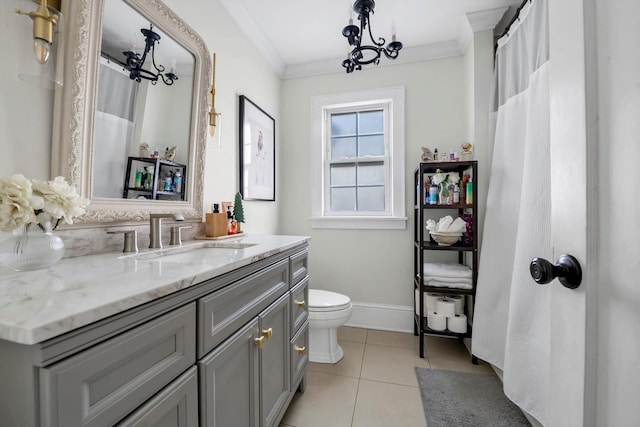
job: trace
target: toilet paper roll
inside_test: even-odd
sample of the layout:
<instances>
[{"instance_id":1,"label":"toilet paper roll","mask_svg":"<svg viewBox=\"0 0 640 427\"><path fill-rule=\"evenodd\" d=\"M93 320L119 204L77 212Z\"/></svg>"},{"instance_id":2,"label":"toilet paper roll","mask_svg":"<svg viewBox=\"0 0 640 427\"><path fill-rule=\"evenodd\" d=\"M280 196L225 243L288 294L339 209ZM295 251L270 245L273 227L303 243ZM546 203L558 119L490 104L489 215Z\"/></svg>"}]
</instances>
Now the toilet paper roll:
<instances>
[{"instance_id":1,"label":"toilet paper roll","mask_svg":"<svg viewBox=\"0 0 640 427\"><path fill-rule=\"evenodd\" d=\"M443 296L441 294L433 293L426 293L425 298L426 310L427 312L432 311L437 311L437 299Z\"/></svg>"},{"instance_id":2,"label":"toilet paper roll","mask_svg":"<svg viewBox=\"0 0 640 427\"><path fill-rule=\"evenodd\" d=\"M455 316L447 318L447 329L452 332L457 333L467 333L467 319L466 315L462 314L456 314Z\"/></svg>"},{"instance_id":3,"label":"toilet paper roll","mask_svg":"<svg viewBox=\"0 0 640 427\"><path fill-rule=\"evenodd\" d=\"M453 300L454 300L455 306L455 314L464 314L464 297L461 295L448 295L447 297Z\"/></svg>"},{"instance_id":4,"label":"toilet paper roll","mask_svg":"<svg viewBox=\"0 0 640 427\"><path fill-rule=\"evenodd\" d=\"M445 297L441 297L437 299L436 308L436 312L443 316L447 317L451 317L455 316L455 303L452 299Z\"/></svg>"},{"instance_id":5,"label":"toilet paper roll","mask_svg":"<svg viewBox=\"0 0 640 427\"><path fill-rule=\"evenodd\" d=\"M442 294L432 293L428 293L424 292L424 308L423 313L426 315L428 312L437 311L437 299L443 296ZM419 290L415 288L414 292L415 296L415 304L414 308L417 316L419 313Z\"/></svg>"},{"instance_id":6,"label":"toilet paper roll","mask_svg":"<svg viewBox=\"0 0 640 427\"><path fill-rule=\"evenodd\" d=\"M447 319L445 316L441 315L436 312L429 312L427 316L427 326L431 329L437 331L442 331L446 330L447 324Z\"/></svg>"}]
</instances>

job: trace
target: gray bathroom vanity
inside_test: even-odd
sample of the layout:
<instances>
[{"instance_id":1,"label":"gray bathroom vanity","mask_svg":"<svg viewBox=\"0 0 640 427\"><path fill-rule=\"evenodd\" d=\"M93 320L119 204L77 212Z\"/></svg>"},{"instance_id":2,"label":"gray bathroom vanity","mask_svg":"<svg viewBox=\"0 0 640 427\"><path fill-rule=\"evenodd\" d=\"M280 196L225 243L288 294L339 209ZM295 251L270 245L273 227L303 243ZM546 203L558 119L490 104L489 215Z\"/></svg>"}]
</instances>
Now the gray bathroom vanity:
<instances>
[{"instance_id":1,"label":"gray bathroom vanity","mask_svg":"<svg viewBox=\"0 0 640 427\"><path fill-rule=\"evenodd\" d=\"M292 236L248 236L235 244L209 245L205 242L130 255L112 253L65 259L47 270L19 273L0 268L0 423L3 427L146 426L277 426L296 391L304 391L308 338L307 300L309 280L307 268L308 238Z\"/></svg>"}]
</instances>

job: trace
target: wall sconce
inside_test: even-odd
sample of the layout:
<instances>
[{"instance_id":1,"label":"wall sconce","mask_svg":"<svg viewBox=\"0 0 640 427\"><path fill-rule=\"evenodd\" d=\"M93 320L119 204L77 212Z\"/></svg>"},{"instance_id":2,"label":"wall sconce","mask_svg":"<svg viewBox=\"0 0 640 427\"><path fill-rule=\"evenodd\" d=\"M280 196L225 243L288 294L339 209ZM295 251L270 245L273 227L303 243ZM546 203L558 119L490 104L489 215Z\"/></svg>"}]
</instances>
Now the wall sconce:
<instances>
[{"instance_id":1,"label":"wall sconce","mask_svg":"<svg viewBox=\"0 0 640 427\"><path fill-rule=\"evenodd\" d=\"M37 11L27 13L15 8L16 13L29 16L33 22L33 34L34 42L33 47L36 60L41 64L45 64L49 58L51 45L53 44L53 30L58 20L58 16L54 14L50 14L47 4L47 0L41 0Z\"/></svg>"},{"instance_id":2,"label":"wall sconce","mask_svg":"<svg viewBox=\"0 0 640 427\"><path fill-rule=\"evenodd\" d=\"M221 118L221 113L216 113L215 108L215 84L216 62L216 55L214 52L213 55L212 82L211 84L209 104L210 106L210 110L208 114L209 118L209 127L210 135L212 138L215 134L218 116ZM221 126L221 119L220 121L220 128Z\"/></svg>"}]
</instances>

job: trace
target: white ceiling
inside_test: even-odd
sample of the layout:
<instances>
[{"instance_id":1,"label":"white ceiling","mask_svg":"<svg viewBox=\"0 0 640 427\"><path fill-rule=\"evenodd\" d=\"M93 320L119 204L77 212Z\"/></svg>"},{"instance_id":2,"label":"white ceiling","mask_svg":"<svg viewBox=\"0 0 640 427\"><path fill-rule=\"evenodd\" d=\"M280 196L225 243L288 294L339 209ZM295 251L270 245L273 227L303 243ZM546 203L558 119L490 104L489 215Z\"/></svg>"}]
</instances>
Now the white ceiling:
<instances>
[{"instance_id":1,"label":"white ceiling","mask_svg":"<svg viewBox=\"0 0 640 427\"><path fill-rule=\"evenodd\" d=\"M340 64L346 56L348 44L341 32L343 27L347 25L354 0L221 0L222 4L280 75L286 78L330 72L344 71ZM471 29L477 31L491 29L501 20L508 22L522 0L377 0L371 20L374 38L382 37L390 42L392 26L397 29L397 37L404 45L397 62L405 62L461 54L471 33ZM390 61L385 58L381 62L381 66ZM357 17L353 13L354 22L358 25Z\"/></svg>"}]
</instances>

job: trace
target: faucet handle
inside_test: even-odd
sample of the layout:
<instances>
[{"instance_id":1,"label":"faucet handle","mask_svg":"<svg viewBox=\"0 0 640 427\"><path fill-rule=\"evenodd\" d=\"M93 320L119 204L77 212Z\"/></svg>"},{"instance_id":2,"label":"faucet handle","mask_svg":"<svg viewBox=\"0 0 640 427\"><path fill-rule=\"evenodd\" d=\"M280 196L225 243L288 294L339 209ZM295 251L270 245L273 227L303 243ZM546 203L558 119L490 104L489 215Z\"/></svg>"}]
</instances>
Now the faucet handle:
<instances>
[{"instance_id":1,"label":"faucet handle","mask_svg":"<svg viewBox=\"0 0 640 427\"><path fill-rule=\"evenodd\" d=\"M191 228L191 226L175 226L171 227L171 234L170 245L178 245L178 246L182 245L181 238L181 230L184 229Z\"/></svg>"},{"instance_id":2,"label":"faucet handle","mask_svg":"<svg viewBox=\"0 0 640 427\"><path fill-rule=\"evenodd\" d=\"M107 234L124 234L124 245L123 252L138 252L137 235L137 230L118 230L116 231L107 231Z\"/></svg>"}]
</instances>

